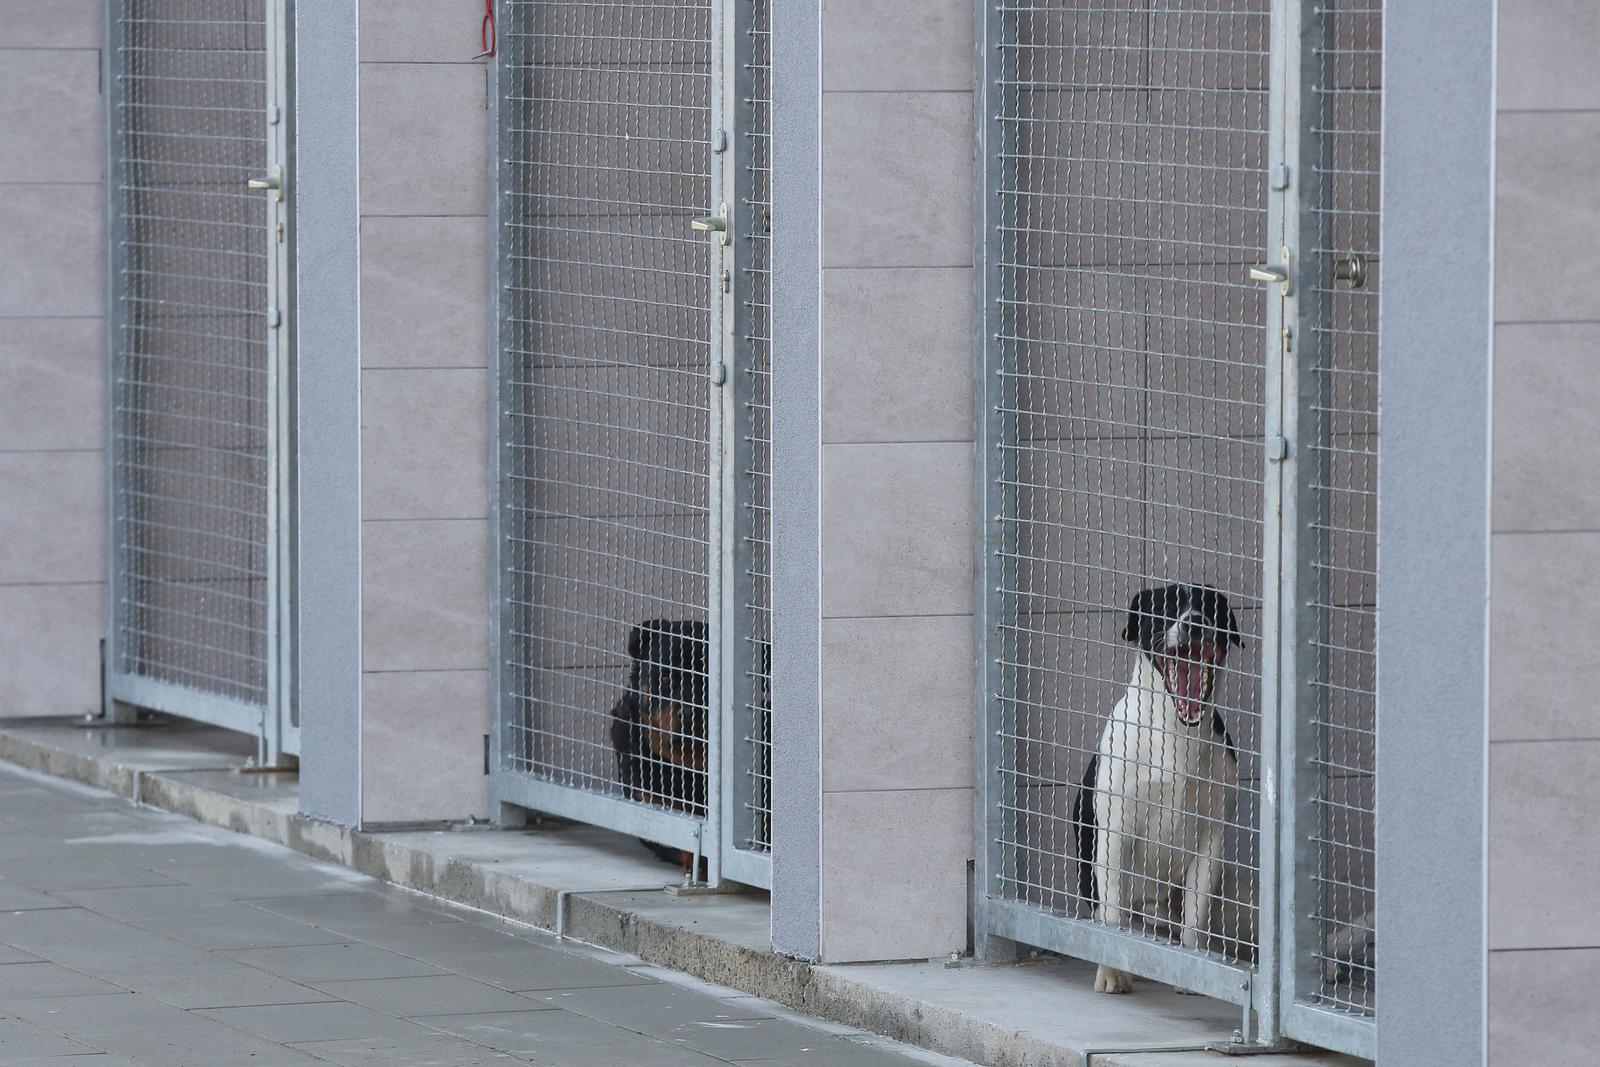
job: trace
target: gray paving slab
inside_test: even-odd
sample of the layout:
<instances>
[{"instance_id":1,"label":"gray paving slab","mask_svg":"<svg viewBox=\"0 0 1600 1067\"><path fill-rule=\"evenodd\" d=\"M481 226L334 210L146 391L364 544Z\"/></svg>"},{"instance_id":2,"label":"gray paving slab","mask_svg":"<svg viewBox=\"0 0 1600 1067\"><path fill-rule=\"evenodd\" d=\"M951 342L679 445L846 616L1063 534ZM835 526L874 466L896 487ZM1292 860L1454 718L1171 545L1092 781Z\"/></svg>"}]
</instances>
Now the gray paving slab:
<instances>
[{"instance_id":1,"label":"gray paving slab","mask_svg":"<svg viewBox=\"0 0 1600 1067\"><path fill-rule=\"evenodd\" d=\"M206 949L234 949L326 943L348 940L343 935L239 902L212 891L184 885L62 892L54 895L95 912Z\"/></svg>"},{"instance_id":2,"label":"gray paving slab","mask_svg":"<svg viewBox=\"0 0 1600 1067\"><path fill-rule=\"evenodd\" d=\"M226 952L227 956L249 966L293 981L310 983L423 976L445 974L446 970L432 964L362 942L344 942L331 944L259 949Z\"/></svg>"},{"instance_id":3,"label":"gray paving slab","mask_svg":"<svg viewBox=\"0 0 1600 1067\"><path fill-rule=\"evenodd\" d=\"M31 855L5 859L6 880L40 891L129 887L175 884L173 880L161 874L105 856L91 853L78 852L65 854Z\"/></svg>"},{"instance_id":4,"label":"gray paving slab","mask_svg":"<svg viewBox=\"0 0 1600 1067\"><path fill-rule=\"evenodd\" d=\"M469 924L465 931L441 924L411 924L400 927L366 932L363 937L379 942L384 947L431 963L451 971L516 992L539 990L649 984L652 980L618 966L599 963L574 954L556 951L540 943Z\"/></svg>"},{"instance_id":5,"label":"gray paving slab","mask_svg":"<svg viewBox=\"0 0 1600 1067\"><path fill-rule=\"evenodd\" d=\"M762 1019L697 1020L674 1023L660 1028L643 1026L634 1027L662 1040L724 1059L733 1061L780 1055L795 1056L811 1053L821 1048L842 1048L842 1039L779 1019Z\"/></svg>"},{"instance_id":6,"label":"gray paving slab","mask_svg":"<svg viewBox=\"0 0 1600 1067\"><path fill-rule=\"evenodd\" d=\"M61 966L55 963L42 961L33 963L19 963L0 967L0 1001L17 998L71 996L89 994L126 992L126 989L87 974ZM0 1043L0 1051L4 1051L4 1045Z\"/></svg>"},{"instance_id":7,"label":"gray paving slab","mask_svg":"<svg viewBox=\"0 0 1600 1067\"><path fill-rule=\"evenodd\" d=\"M24 1057L30 1058L80 1056L97 1052L94 1047L62 1036L27 1021L18 1018L0 1017L0 1064L10 1065L14 1060Z\"/></svg>"},{"instance_id":8,"label":"gray paving slab","mask_svg":"<svg viewBox=\"0 0 1600 1067\"><path fill-rule=\"evenodd\" d=\"M304 1053L135 993L0 1001L0 1012L17 1016L60 1035L138 1063L163 1067L297 1067L317 1061Z\"/></svg>"},{"instance_id":9,"label":"gray paving slab","mask_svg":"<svg viewBox=\"0 0 1600 1067\"><path fill-rule=\"evenodd\" d=\"M323 1002L338 999L310 987L241 964L227 969L194 973L167 971L119 976L120 983L135 991L184 1010L198 1009Z\"/></svg>"},{"instance_id":10,"label":"gray paving slab","mask_svg":"<svg viewBox=\"0 0 1600 1067\"><path fill-rule=\"evenodd\" d=\"M293 1043L356 1038L390 1038L399 1040L427 1036L426 1028L356 1004L336 1001L326 1003L270 1005L201 1010L193 1014L282 1043Z\"/></svg>"},{"instance_id":11,"label":"gray paving slab","mask_svg":"<svg viewBox=\"0 0 1600 1067\"><path fill-rule=\"evenodd\" d=\"M0 911L15 911L54 908L69 906L62 901L47 894L4 879L0 879Z\"/></svg>"},{"instance_id":12,"label":"gray paving slab","mask_svg":"<svg viewBox=\"0 0 1600 1067\"><path fill-rule=\"evenodd\" d=\"M909 1061L906 1056L844 1039L830 1037L804 1052L736 1061L742 1067L907 1067ZM944 1062L955 1063L959 1061L945 1059Z\"/></svg>"},{"instance_id":13,"label":"gray paving slab","mask_svg":"<svg viewBox=\"0 0 1600 1067\"><path fill-rule=\"evenodd\" d=\"M456 923L462 920L441 909L427 907L374 888L363 891L332 892L314 895L252 899L250 905L264 910L358 938L363 931L409 924Z\"/></svg>"},{"instance_id":14,"label":"gray paving slab","mask_svg":"<svg viewBox=\"0 0 1600 1067\"><path fill-rule=\"evenodd\" d=\"M404 977L319 983L317 987L342 999L402 1018L470 1012L518 1011L541 1006L515 994L458 974L440 976Z\"/></svg>"},{"instance_id":15,"label":"gray paving slab","mask_svg":"<svg viewBox=\"0 0 1600 1067\"><path fill-rule=\"evenodd\" d=\"M22 791L34 819L26 829L1 830L0 899L50 907L0 909L0 1067L52 1063L78 1067L276 1067L314 1063L382 1067L708 1067L750 1054L752 1063L836 1054L838 1067L886 1067L917 1062L903 1057L873 1058L826 1029L771 1015L778 1007L704 983L689 983L629 957L567 946L537 932L426 900L279 848L230 846L232 834L127 806L118 798L68 791L58 812L51 809L52 789L30 781ZM12 778L0 767L0 789Z\"/></svg>"},{"instance_id":16,"label":"gray paving slab","mask_svg":"<svg viewBox=\"0 0 1600 1067\"><path fill-rule=\"evenodd\" d=\"M353 884L373 881L345 869L317 863L302 858L296 863L269 857L256 856L251 858L226 858L216 862L192 865L176 864L162 868L160 873L187 884L228 894L242 902L262 898L308 895L336 890L348 890Z\"/></svg>"},{"instance_id":17,"label":"gray paving slab","mask_svg":"<svg viewBox=\"0 0 1600 1067\"><path fill-rule=\"evenodd\" d=\"M534 992L527 994L530 999L600 1021L659 1036L673 1026L688 1022L730 1023L739 1020L771 1018L771 1013L747 1002L738 1004L658 982L649 986L596 988Z\"/></svg>"},{"instance_id":18,"label":"gray paving slab","mask_svg":"<svg viewBox=\"0 0 1600 1067\"><path fill-rule=\"evenodd\" d=\"M435 1035L430 1037L402 1042L385 1039L362 1039L314 1042L296 1046L304 1051L342 1067L525 1067L528 1061L453 1036Z\"/></svg>"},{"instance_id":19,"label":"gray paving slab","mask_svg":"<svg viewBox=\"0 0 1600 1067\"><path fill-rule=\"evenodd\" d=\"M534 1011L429 1017L423 1021L436 1028L518 1056L542 1067L707 1067L725 1062L705 1054L565 1011Z\"/></svg>"}]
</instances>

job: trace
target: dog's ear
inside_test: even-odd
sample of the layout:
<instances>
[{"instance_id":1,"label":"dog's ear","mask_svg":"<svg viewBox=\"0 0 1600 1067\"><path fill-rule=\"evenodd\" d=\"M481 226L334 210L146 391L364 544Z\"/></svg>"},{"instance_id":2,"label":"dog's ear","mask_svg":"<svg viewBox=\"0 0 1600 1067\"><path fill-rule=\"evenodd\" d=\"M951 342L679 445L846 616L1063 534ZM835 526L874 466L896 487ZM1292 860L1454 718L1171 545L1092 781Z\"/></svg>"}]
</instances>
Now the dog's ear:
<instances>
[{"instance_id":1,"label":"dog's ear","mask_svg":"<svg viewBox=\"0 0 1600 1067\"><path fill-rule=\"evenodd\" d=\"M1141 636L1144 626L1144 621L1155 614L1155 601L1159 591L1154 589L1145 589L1136 595L1130 605L1127 625L1122 634L1123 639L1135 644L1141 644Z\"/></svg>"},{"instance_id":2,"label":"dog's ear","mask_svg":"<svg viewBox=\"0 0 1600 1067\"><path fill-rule=\"evenodd\" d=\"M643 652L644 625L635 625L631 630L627 642L627 653L632 660L638 661L642 658Z\"/></svg>"},{"instance_id":3,"label":"dog's ear","mask_svg":"<svg viewBox=\"0 0 1600 1067\"><path fill-rule=\"evenodd\" d=\"M1231 644L1241 648L1243 644L1235 613L1231 607L1227 612L1227 629L1228 639Z\"/></svg>"}]
</instances>

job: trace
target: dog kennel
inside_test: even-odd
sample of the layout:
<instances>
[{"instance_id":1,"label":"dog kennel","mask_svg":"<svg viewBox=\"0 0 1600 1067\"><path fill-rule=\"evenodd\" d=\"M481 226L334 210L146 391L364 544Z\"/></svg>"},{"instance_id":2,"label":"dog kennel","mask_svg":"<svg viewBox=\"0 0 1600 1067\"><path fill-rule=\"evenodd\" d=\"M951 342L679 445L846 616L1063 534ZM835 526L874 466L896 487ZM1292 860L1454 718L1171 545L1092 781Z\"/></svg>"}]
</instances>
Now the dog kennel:
<instances>
[{"instance_id":1,"label":"dog kennel","mask_svg":"<svg viewBox=\"0 0 1600 1067\"><path fill-rule=\"evenodd\" d=\"M496 380L494 664L497 701L493 780L496 802L609 827L704 859L707 877L770 886L769 239L770 97L767 0L678 0L584 5L537 0L500 4L495 80ZM613 709L637 687L651 689L653 721L627 720L618 737Z\"/></svg>"},{"instance_id":2,"label":"dog kennel","mask_svg":"<svg viewBox=\"0 0 1600 1067\"><path fill-rule=\"evenodd\" d=\"M287 283L291 242L287 209L286 11L281 0L114 0L107 5L106 94L108 111L109 613L105 673L108 714L132 706L158 710L256 735L264 762L298 751L298 732L288 680L293 665L287 578L290 558Z\"/></svg>"},{"instance_id":3,"label":"dog kennel","mask_svg":"<svg viewBox=\"0 0 1600 1067\"><path fill-rule=\"evenodd\" d=\"M1240 1004L1267 1042L1284 1036L1371 1057L1375 1048L1373 911L1381 0L1031 0L980 4L980 360L981 372L980 763L977 929L984 935L1066 953ZM1223 824L1222 875L1208 884L1209 928L1187 949L1179 943L1180 916L1141 902L1119 923L1105 924L1093 898L1095 853L1080 872L1075 842L1086 821L1074 808L1111 709L1129 685L1137 650L1120 637L1135 595L1169 583L1215 587L1234 608L1242 641L1219 670L1211 698L1239 755L1232 807L1202 817ZM1116 796L1135 840L1177 797ZM1153 876L1162 898L1181 885L1180 863ZM1167 843L1185 861L1200 847L1194 839ZM1154 737L1144 758L1159 763L1164 739Z\"/></svg>"}]
</instances>

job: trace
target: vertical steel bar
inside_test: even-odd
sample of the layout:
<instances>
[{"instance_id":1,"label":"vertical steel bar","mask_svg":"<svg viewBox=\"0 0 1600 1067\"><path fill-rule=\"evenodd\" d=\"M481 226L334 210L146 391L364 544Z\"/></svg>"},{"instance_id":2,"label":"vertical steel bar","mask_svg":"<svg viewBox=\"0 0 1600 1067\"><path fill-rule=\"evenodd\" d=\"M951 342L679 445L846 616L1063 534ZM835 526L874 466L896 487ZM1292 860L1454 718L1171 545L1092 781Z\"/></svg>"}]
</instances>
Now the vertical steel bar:
<instances>
[{"instance_id":1,"label":"vertical steel bar","mask_svg":"<svg viewBox=\"0 0 1600 1067\"><path fill-rule=\"evenodd\" d=\"M976 776L974 865L972 899L975 955L981 959L999 959L1015 954L1015 943L994 934L991 905L1007 855L1002 845L1005 811L1000 708L1003 601L1001 571L1005 532L999 496L1004 478L1001 440L1002 379L997 340L1002 331L1001 257L997 248L1002 167L1002 136L998 100L1004 19L999 0L984 0L976 6L975 48L978 76L975 102L974 227L974 322L973 353L975 380L975 506L979 525L974 647L978 652L975 741Z\"/></svg>"},{"instance_id":2,"label":"vertical steel bar","mask_svg":"<svg viewBox=\"0 0 1600 1067\"><path fill-rule=\"evenodd\" d=\"M1293 0L1287 7L1289 44L1285 81L1295 96L1295 105L1286 115L1284 152L1294 175L1284 214L1285 244L1294 250L1295 296L1286 302L1285 323L1293 332L1293 351L1284 361L1283 401L1286 439L1292 443L1284 472L1284 530L1287 547L1283 576L1282 623L1286 634L1280 740L1282 791L1280 946L1279 979L1285 1004L1292 1004L1304 989L1318 958L1307 910L1313 908L1319 834L1317 830L1314 719L1321 665L1318 616L1312 605L1324 602L1315 590L1320 547L1315 527L1315 443L1312 439L1317 375L1306 372L1315 366L1318 337L1317 263L1311 252L1317 245L1315 111L1309 104L1315 97L1316 0Z\"/></svg>"},{"instance_id":3,"label":"vertical steel bar","mask_svg":"<svg viewBox=\"0 0 1600 1067\"><path fill-rule=\"evenodd\" d=\"M754 350L755 323L750 271L757 228L765 222L758 217L752 142L747 103L754 93L754 8L750 0L723 0L724 49L720 131L713 134L730 214L731 241L724 254L721 298L726 325L723 335L727 382L723 390L725 407L724 491L728 504L722 557L726 592L722 600L725 658L723 847L726 852L749 851L755 842L754 821L756 778L755 753L746 738L751 734L750 681L760 669L757 647L761 639L747 606L757 602L751 559L757 502L749 473L753 468L756 443L752 419L758 355Z\"/></svg>"},{"instance_id":4,"label":"vertical steel bar","mask_svg":"<svg viewBox=\"0 0 1600 1067\"><path fill-rule=\"evenodd\" d=\"M1287 295L1275 287L1265 302L1265 432L1268 438L1263 475L1264 488L1261 760L1262 764L1256 981L1253 990L1261 1040L1271 1044L1280 1034L1282 993L1278 972L1283 798L1292 787L1293 776L1284 772L1282 757L1283 723L1294 718L1292 667L1295 653L1293 617L1285 619L1285 605L1293 603L1292 581L1287 578L1296 553L1292 499L1286 499L1285 482L1294 466L1294 419L1284 396L1294 377L1288 366L1297 330L1293 317L1298 292ZM1289 131L1298 112L1300 96L1293 72L1298 21L1293 12L1302 0L1274 0L1271 15L1271 53L1269 66L1268 223L1263 262L1280 264L1293 278L1296 241L1292 221L1298 167L1289 150Z\"/></svg>"},{"instance_id":5,"label":"vertical steel bar","mask_svg":"<svg viewBox=\"0 0 1600 1067\"><path fill-rule=\"evenodd\" d=\"M283 618L279 592L284 577L281 542L284 526L281 455L286 451L283 430L288 405L283 402L285 340L290 332L285 321L287 311L282 288L284 204L288 183L280 136L284 123L279 101L281 82L283 0L264 0L263 67L265 82L262 105L266 110L266 174L281 174L282 186L275 197L269 197L265 220L266 278L266 413L265 592L260 604L265 616L264 648L266 691L259 730L263 765L277 765L281 751L283 677L280 646Z\"/></svg>"},{"instance_id":6,"label":"vertical steel bar","mask_svg":"<svg viewBox=\"0 0 1600 1067\"><path fill-rule=\"evenodd\" d=\"M729 286L723 283L730 259L726 230L720 239L707 235L712 251L708 258L709 371L709 457L707 599L709 648L705 815L699 839L706 854L709 885L720 885L729 786L726 748L731 736L733 643L734 639L731 572L733 468L731 453L733 433L729 380L734 355ZM707 214L722 215L731 229L730 182L724 166L729 88L727 73L732 46L728 23L737 0L710 0L710 140L704 147L710 193Z\"/></svg>"},{"instance_id":7,"label":"vertical steel bar","mask_svg":"<svg viewBox=\"0 0 1600 1067\"><path fill-rule=\"evenodd\" d=\"M512 416L511 391L516 362L510 351L511 294L515 270L511 223L516 216L515 178L511 160L511 113L505 102L516 94L516 80L523 61L524 37L519 31L522 11L514 4L501 5L495 56L490 61L488 186L490 197L488 364L491 376L489 423L492 435L490 455L490 665L493 714L490 733L491 814L502 826L520 826L525 819L524 810L505 799L517 739L516 720L520 707L514 695L527 682L513 664L528 661L516 634L517 604L525 598L514 596L515 558L508 541L515 531L515 487L511 457L520 452L519 421Z\"/></svg>"},{"instance_id":8,"label":"vertical steel bar","mask_svg":"<svg viewBox=\"0 0 1600 1067\"><path fill-rule=\"evenodd\" d=\"M124 436L120 353L124 350L127 327L126 284L126 225L122 208L122 190L125 184L124 118L123 109L126 60L121 15L124 0L107 0L104 11L103 77L104 81L106 179L104 193L106 245L104 372L106 376L105 453L107 546L106 581L106 650L103 660L105 705L101 713L112 722L132 716L132 709L123 708L113 695L112 678L124 672L129 637L125 623L126 525L122 520L126 506L126 487L121 467Z\"/></svg>"},{"instance_id":9,"label":"vertical steel bar","mask_svg":"<svg viewBox=\"0 0 1600 1067\"><path fill-rule=\"evenodd\" d=\"M286 194L278 209L279 229L273 238L277 247L278 290L285 317L280 332L279 446L276 461L277 493L280 499L279 534L275 548L279 562L279 576L274 589L278 609L279 629L277 656L279 688L275 713L280 752L299 756L299 731L296 609L298 590L296 559L297 520L296 459L298 455L296 332L290 323L296 313L293 286L295 248L293 114L293 42L294 0L278 0L280 8L274 28L277 35L277 88L273 99L276 152L285 176Z\"/></svg>"}]
</instances>

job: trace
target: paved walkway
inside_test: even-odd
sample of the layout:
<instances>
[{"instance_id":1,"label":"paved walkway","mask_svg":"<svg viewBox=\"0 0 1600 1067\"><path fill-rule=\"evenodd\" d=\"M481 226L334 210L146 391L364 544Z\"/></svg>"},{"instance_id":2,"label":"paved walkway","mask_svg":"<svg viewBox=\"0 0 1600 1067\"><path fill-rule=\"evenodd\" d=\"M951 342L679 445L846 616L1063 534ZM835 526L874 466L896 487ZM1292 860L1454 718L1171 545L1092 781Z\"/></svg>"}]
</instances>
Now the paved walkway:
<instances>
[{"instance_id":1,"label":"paved walkway","mask_svg":"<svg viewBox=\"0 0 1600 1067\"><path fill-rule=\"evenodd\" d=\"M0 766L0 1064L4 1067L225 1067L328 1063L357 1067L472 1067L534 1063L554 1067L706 1067L728 1063L767 1067L891 1067L956 1062L804 1019L773 1004L598 950L584 950L491 917L431 901L270 844L131 805L118 797Z\"/></svg>"}]
</instances>

